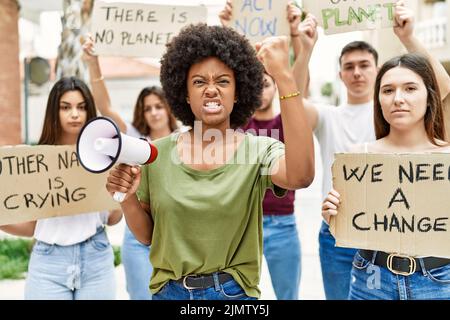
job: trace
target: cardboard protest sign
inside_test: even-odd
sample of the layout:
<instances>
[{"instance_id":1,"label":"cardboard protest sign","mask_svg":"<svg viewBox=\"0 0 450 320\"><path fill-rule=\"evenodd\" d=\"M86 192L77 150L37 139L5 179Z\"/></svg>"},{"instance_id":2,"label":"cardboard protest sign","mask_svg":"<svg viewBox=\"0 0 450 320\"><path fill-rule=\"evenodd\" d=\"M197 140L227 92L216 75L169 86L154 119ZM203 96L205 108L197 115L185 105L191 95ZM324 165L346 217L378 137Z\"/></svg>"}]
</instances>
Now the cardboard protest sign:
<instances>
[{"instance_id":1,"label":"cardboard protest sign","mask_svg":"<svg viewBox=\"0 0 450 320\"><path fill-rule=\"evenodd\" d=\"M92 34L95 40L96 52L101 55L114 55L136 57L143 57L160 58L166 49L166 44L185 26L192 23L206 22L207 18L207 10L205 6L188 6L162 5L138 3L128 3L95 1L92 17Z\"/></svg>"},{"instance_id":2,"label":"cardboard protest sign","mask_svg":"<svg viewBox=\"0 0 450 320\"><path fill-rule=\"evenodd\" d=\"M290 32L289 24L287 20L287 5L290 0L279 0L275 1L271 0L234 0L231 25L237 32L244 35L253 43L260 41L267 37L274 36L285 35L289 36Z\"/></svg>"},{"instance_id":3,"label":"cardboard protest sign","mask_svg":"<svg viewBox=\"0 0 450 320\"><path fill-rule=\"evenodd\" d=\"M337 154L332 168L334 188L341 194L341 202L337 216L330 221L330 230L335 237L337 246L365 249L370 249L413 256L434 256L450 258L450 154L432 154Z\"/></svg>"},{"instance_id":4,"label":"cardboard protest sign","mask_svg":"<svg viewBox=\"0 0 450 320\"><path fill-rule=\"evenodd\" d=\"M76 156L75 146L16 146L14 147L0 147L0 225L22 222L45 218L106 210L119 207L106 190L105 186L107 173L101 174L91 174L81 167Z\"/></svg>"},{"instance_id":5,"label":"cardboard protest sign","mask_svg":"<svg viewBox=\"0 0 450 320\"><path fill-rule=\"evenodd\" d=\"M303 4L304 10L315 15L321 25L324 29L325 34L331 34L373 29L377 29L391 27L394 25L394 11L396 0L354 0L350 1L342 0L303 0Z\"/></svg>"}]
</instances>

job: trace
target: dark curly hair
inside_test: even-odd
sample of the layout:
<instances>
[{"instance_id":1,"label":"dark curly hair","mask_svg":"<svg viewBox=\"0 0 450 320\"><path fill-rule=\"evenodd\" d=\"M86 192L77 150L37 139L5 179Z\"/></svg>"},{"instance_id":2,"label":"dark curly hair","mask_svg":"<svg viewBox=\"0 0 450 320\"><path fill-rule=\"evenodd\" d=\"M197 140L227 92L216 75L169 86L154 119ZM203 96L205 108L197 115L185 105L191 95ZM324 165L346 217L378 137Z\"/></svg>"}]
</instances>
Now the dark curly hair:
<instances>
[{"instance_id":1,"label":"dark curly hair","mask_svg":"<svg viewBox=\"0 0 450 320\"><path fill-rule=\"evenodd\" d=\"M256 57L256 52L247 39L230 28L219 26L208 26L204 24L197 24L184 27L181 31L167 46L167 50L161 60L160 80L168 102L174 115L186 125L193 126L195 117L186 99L187 95L187 76L191 66L209 57L216 57L233 70L236 81L236 95L237 101L230 116L230 124L233 129L245 125L256 109L262 102L263 78L264 67Z\"/></svg>"}]
</instances>

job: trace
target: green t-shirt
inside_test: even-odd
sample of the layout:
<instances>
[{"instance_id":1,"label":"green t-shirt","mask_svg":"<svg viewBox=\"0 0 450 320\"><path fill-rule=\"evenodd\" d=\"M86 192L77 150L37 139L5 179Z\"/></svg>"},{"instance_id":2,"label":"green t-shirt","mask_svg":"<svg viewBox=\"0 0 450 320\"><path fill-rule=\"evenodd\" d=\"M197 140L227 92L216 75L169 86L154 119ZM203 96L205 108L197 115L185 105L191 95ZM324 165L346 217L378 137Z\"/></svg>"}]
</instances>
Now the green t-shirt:
<instances>
[{"instance_id":1,"label":"green t-shirt","mask_svg":"<svg viewBox=\"0 0 450 320\"><path fill-rule=\"evenodd\" d=\"M262 235L262 202L267 188L271 188L277 196L285 196L286 190L274 186L268 173L273 164L285 153L283 143L271 138L247 134L233 156L224 166L208 171L195 170L181 162L175 145L180 134L177 133L154 142L158 150L158 159L150 165L143 166L140 186L137 193L140 201L150 204L154 227L150 260L153 266L153 272L150 284L151 293L156 293L170 280L177 280L186 275L207 274L219 271L230 273L249 296L260 298L259 287L263 240Z\"/></svg>"}]
</instances>

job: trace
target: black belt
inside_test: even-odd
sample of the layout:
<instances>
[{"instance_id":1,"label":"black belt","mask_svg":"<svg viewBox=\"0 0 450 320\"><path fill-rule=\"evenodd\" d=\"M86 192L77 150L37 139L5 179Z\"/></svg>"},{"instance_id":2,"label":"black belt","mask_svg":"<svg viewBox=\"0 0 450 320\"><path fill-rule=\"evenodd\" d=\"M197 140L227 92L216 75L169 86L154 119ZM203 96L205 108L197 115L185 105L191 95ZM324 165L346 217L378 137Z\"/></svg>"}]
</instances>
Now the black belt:
<instances>
[{"instance_id":1,"label":"black belt","mask_svg":"<svg viewBox=\"0 0 450 320\"><path fill-rule=\"evenodd\" d=\"M180 279L174 281L181 284L187 289L205 289L214 286L214 278L212 273L207 275L189 275L185 276ZM217 274L220 285L234 278L227 273L221 272Z\"/></svg>"},{"instance_id":2,"label":"black belt","mask_svg":"<svg viewBox=\"0 0 450 320\"><path fill-rule=\"evenodd\" d=\"M376 251L376 257L375 258L374 264L388 269L395 274L398 274L408 276L414 273L422 270L422 266L419 259L423 260L423 263L426 270L430 270L436 268L444 266L450 263L450 259L433 257L415 258L403 255L393 254L385 253L387 252ZM367 260L372 261L373 256L375 251L369 250L359 250L360 256Z\"/></svg>"}]
</instances>

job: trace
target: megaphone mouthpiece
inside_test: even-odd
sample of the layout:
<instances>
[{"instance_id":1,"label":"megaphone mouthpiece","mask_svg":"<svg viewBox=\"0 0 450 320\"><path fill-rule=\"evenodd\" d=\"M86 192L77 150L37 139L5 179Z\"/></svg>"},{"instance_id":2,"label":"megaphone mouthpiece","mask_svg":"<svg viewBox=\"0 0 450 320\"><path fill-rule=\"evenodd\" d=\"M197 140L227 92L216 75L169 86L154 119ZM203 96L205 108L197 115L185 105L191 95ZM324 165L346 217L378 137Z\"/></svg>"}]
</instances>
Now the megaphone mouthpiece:
<instances>
[{"instance_id":1,"label":"megaphone mouthpiece","mask_svg":"<svg viewBox=\"0 0 450 320\"><path fill-rule=\"evenodd\" d=\"M94 142L94 149L100 153L110 156L114 156L118 153L117 152L119 146L119 142L117 138L112 138L114 139L108 138L97 138Z\"/></svg>"}]
</instances>

